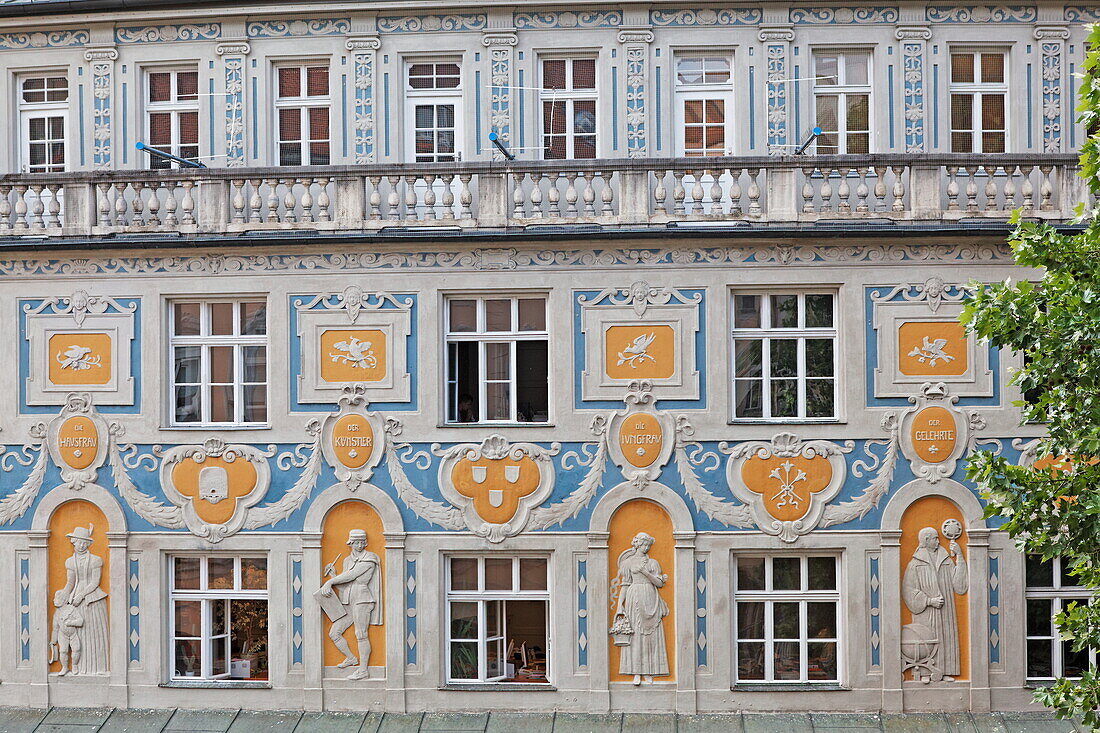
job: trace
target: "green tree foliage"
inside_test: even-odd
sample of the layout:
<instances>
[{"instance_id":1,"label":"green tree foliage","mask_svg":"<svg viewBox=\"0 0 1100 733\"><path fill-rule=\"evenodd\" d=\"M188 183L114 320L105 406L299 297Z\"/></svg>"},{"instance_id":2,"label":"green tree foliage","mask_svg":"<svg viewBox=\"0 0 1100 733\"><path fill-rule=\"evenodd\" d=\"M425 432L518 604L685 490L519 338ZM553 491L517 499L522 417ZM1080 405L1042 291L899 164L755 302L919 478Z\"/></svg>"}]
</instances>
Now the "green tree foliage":
<instances>
[{"instance_id":1,"label":"green tree foliage","mask_svg":"<svg viewBox=\"0 0 1100 733\"><path fill-rule=\"evenodd\" d=\"M1092 606L1071 604L1055 618L1060 634L1076 651L1086 648L1100 649L1100 216L1091 201L1079 208L1080 231L1069 231L1023 221L1017 213L1011 242L1018 265L1036 270L1034 278L977 288L962 317L969 330L998 347L1024 354L1024 365L1012 378L1027 398L1019 404L1025 420L1044 423L1048 434L1041 442L1038 456L1071 456L1070 471L1038 470L1012 465L1004 458L980 451L969 460L968 476L981 487L987 502L987 515L1007 518L1004 526L1023 551L1049 559L1060 555L1080 585L1092 589ZM1100 195L1100 62L1100 28L1092 29L1079 110L1085 127L1094 131L1082 148L1081 171L1094 198ZM1035 699L1063 717L1077 717L1100 732L1100 678L1094 665L1080 680L1059 679L1051 686L1036 690Z\"/></svg>"}]
</instances>

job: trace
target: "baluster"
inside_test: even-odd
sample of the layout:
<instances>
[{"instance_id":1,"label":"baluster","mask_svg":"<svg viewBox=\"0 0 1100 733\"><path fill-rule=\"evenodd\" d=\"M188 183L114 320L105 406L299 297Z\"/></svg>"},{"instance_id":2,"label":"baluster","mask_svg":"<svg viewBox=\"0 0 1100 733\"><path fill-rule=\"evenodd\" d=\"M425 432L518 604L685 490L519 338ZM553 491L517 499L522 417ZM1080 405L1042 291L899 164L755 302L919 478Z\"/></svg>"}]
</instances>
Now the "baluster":
<instances>
[{"instance_id":1,"label":"baluster","mask_svg":"<svg viewBox=\"0 0 1100 733\"><path fill-rule=\"evenodd\" d=\"M690 205L685 207L688 214L697 215L703 213L703 203L704 191L701 180L702 176L695 171L689 171L688 174L692 177L693 181L690 196Z\"/></svg>"},{"instance_id":2,"label":"baluster","mask_svg":"<svg viewBox=\"0 0 1100 733\"><path fill-rule=\"evenodd\" d=\"M368 198L369 210L368 218L371 220L378 220L382 219L381 206L381 198L380 185L382 177L378 175L370 175L367 177L371 187L370 194Z\"/></svg>"},{"instance_id":3,"label":"baluster","mask_svg":"<svg viewBox=\"0 0 1100 733\"><path fill-rule=\"evenodd\" d=\"M330 181L327 177L318 178L318 192L316 201L317 205L317 216L319 221L324 222L328 222L332 220L331 213L331 201L328 189Z\"/></svg>"},{"instance_id":4,"label":"baluster","mask_svg":"<svg viewBox=\"0 0 1100 733\"><path fill-rule=\"evenodd\" d=\"M553 176L549 176L549 185L547 189L547 200L549 204L549 216L552 218L557 218L561 216L560 201L560 190L558 181L564 178L565 174L559 171Z\"/></svg>"},{"instance_id":5,"label":"baluster","mask_svg":"<svg viewBox=\"0 0 1100 733\"><path fill-rule=\"evenodd\" d=\"M174 226L179 223L176 215L177 205L176 190L181 182L171 182L166 189L166 195L164 205L165 212L164 219L165 226Z\"/></svg>"},{"instance_id":6,"label":"baluster","mask_svg":"<svg viewBox=\"0 0 1100 733\"><path fill-rule=\"evenodd\" d=\"M28 189L28 185L16 185L15 214L15 229L29 229L27 216L28 208L25 196Z\"/></svg>"},{"instance_id":7,"label":"baluster","mask_svg":"<svg viewBox=\"0 0 1100 733\"><path fill-rule=\"evenodd\" d=\"M1053 210L1052 198L1053 194L1053 188L1050 175L1053 169L1053 165L1045 164L1039 166L1042 177L1040 188L1040 210L1045 211Z\"/></svg>"},{"instance_id":8,"label":"baluster","mask_svg":"<svg viewBox=\"0 0 1100 733\"><path fill-rule=\"evenodd\" d=\"M874 167L873 170L876 178L874 187L875 207L875 211L886 211L885 199L886 195L885 176L887 168L883 167Z\"/></svg>"},{"instance_id":9,"label":"baluster","mask_svg":"<svg viewBox=\"0 0 1100 733\"><path fill-rule=\"evenodd\" d=\"M263 220L263 214L262 210L263 202L260 192L263 181L263 179L250 179L250 184L251 192L249 200L249 206L248 219L249 223L261 223Z\"/></svg>"},{"instance_id":10,"label":"baluster","mask_svg":"<svg viewBox=\"0 0 1100 733\"><path fill-rule=\"evenodd\" d=\"M731 178L730 186L728 192L728 197L730 205L729 210L729 214L734 217L740 217L744 214L741 204L741 200L743 192L740 181L742 169L733 168L728 170Z\"/></svg>"},{"instance_id":11,"label":"baluster","mask_svg":"<svg viewBox=\"0 0 1100 733\"><path fill-rule=\"evenodd\" d=\"M995 177L1000 167L995 166L991 167L985 166L982 169L987 178L984 190L986 200L985 211L995 211L999 208L997 198L998 192Z\"/></svg>"},{"instance_id":12,"label":"baluster","mask_svg":"<svg viewBox=\"0 0 1100 733\"><path fill-rule=\"evenodd\" d=\"M595 190L593 186L594 174L590 171L582 173L582 176L585 182L585 186L582 195L584 216L589 217L595 217L596 212L594 207L595 195Z\"/></svg>"},{"instance_id":13,"label":"baluster","mask_svg":"<svg viewBox=\"0 0 1100 733\"><path fill-rule=\"evenodd\" d=\"M460 209L459 217L464 220L473 218L471 209L472 199L472 193L470 189L469 184L472 178L472 174L466 173L462 173L458 175L461 183L461 188L459 197Z\"/></svg>"},{"instance_id":14,"label":"baluster","mask_svg":"<svg viewBox=\"0 0 1100 733\"><path fill-rule=\"evenodd\" d=\"M603 186L601 193L601 215L606 216L614 216L614 210L613 206L614 196L614 190L612 182L613 173L609 172L607 173L598 173L597 175L602 177Z\"/></svg>"},{"instance_id":15,"label":"baluster","mask_svg":"<svg viewBox=\"0 0 1100 733\"><path fill-rule=\"evenodd\" d=\"M389 220L398 220L400 216L399 210L400 202L400 196L399 185L402 177L395 175L390 175L385 178L389 184L389 190L386 200L386 208L383 216Z\"/></svg>"},{"instance_id":16,"label":"baluster","mask_svg":"<svg viewBox=\"0 0 1100 733\"><path fill-rule=\"evenodd\" d=\"M1004 187L1004 194L1003 211L1010 211L1015 208L1017 191L1015 181L1018 170L1016 166L1008 166L1003 168L1006 175L1006 179Z\"/></svg>"},{"instance_id":17,"label":"baluster","mask_svg":"<svg viewBox=\"0 0 1100 733\"><path fill-rule=\"evenodd\" d=\"M424 210L425 214L424 219L429 220L434 220L437 218L435 209L436 199L436 194L434 188L436 177L434 174L425 174L424 179L426 184L426 188L424 192Z\"/></svg>"},{"instance_id":18,"label":"baluster","mask_svg":"<svg viewBox=\"0 0 1100 733\"><path fill-rule=\"evenodd\" d=\"M530 218L540 218L544 215L542 209L543 197L542 183L546 175L541 173L530 172L527 177L530 185L527 195L527 198L531 205L530 212ZM553 180L550 180L549 185L553 186Z\"/></svg>"},{"instance_id":19,"label":"baluster","mask_svg":"<svg viewBox=\"0 0 1100 733\"><path fill-rule=\"evenodd\" d=\"M749 202L749 207L748 212L749 216L758 217L762 215L762 208L760 204L761 191L759 179L762 168L749 169L750 182L747 194Z\"/></svg>"},{"instance_id":20,"label":"baluster","mask_svg":"<svg viewBox=\"0 0 1100 733\"><path fill-rule=\"evenodd\" d=\"M576 181L578 173L571 171L565 174L567 183L565 192L566 208L565 216L568 218L577 218L579 213L577 203L579 197L576 185Z\"/></svg>"},{"instance_id":21,"label":"baluster","mask_svg":"<svg viewBox=\"0 0 1100 733\"><path fill-rule=\"evenodd\" d=\"M127 184L115 184L116 191L117 195L114 201L115 215L115 221L118 226L126 226L132 223L128 220L127 213L128 207L126 197Z\"/></svg>"},{"instance_id":22,"label":"baluster","mask_svg":"<svg viewBox=\"0 0 1100 733\"><path fill-rule=\"evenodd\" d=\"M147 221L155 226L161 226L163 223L160 218L160 211L161 207L160 196L160 192L161 188L168 188L174 186L176 182L170 181L164 181L154 187L150 187L150 196L147 209L149 215Z\"/></svg>"},{"instance_id":23,"label":"baluster","mask_svg":"<svg viewBox=\"0 0 1100 733\"><path fill-rule=\"evenodd\" d=\"M1021 170L1023 178L1021 186L1022 202L1022 208L1027 211L1034 211L1034 188L1031 178L1034 166L1028 166L1022 166Z\"/></svg>"},{"instance_id":24,"label":"baluster","mask_svg":"<svg viewBox=\"0 0 1100 733\"><path fill-rule=\"evenodd\" d=\"M231 199L231 206L233 211L231 219L232 223L243 223L246 217L245 212L244 180L238 179L232 179L231 184L233 192Z\"/></svg>"},{"instance_id":25,"label":"baluster","mask_svg":"<svg viewBox=\"0 0 1100 733\"><path fill-rule=\"evenodd\" d=\"M415 220L419 218L417 211L418 201L418 196L416 190L416 182L420 176L413 174L408 174L404 177L405 195L405 220Z\"/></svg>"},{"instance_id":26,"label":"baluster","mask_svg":"<svg viewBox=\"0 0 1100 733\"><path fill-rule=\"evenodd\" d=\"M529 194L525 190L524 179L532 181L532 188L538 188L538 181L530 171L526 174L520 173L511 175L513 186L512 196L513 204L512 218L518 220L526 218L525 203Z\"/></svg>"},{"instance_id":27,"label":"baluster","mask_svg":"<svg viewBox=\"0 0 1100 733\"><path fill-rule=\"evenodd\" d=\"M32 184L30 187L33 197L30 203L30 208L28 224L30 228L36 229L40 229L45 227L43 216L44 208L41 194L43 186L40 184Z\"/></svg>"},{"instance_id":28,"label":"baluster","mask_svg":"<svg viewBox=\"0 0 1100 733\"><path fill-rule=\"evenodd\" d=\"M673 196L674 200L674 214L678 216L685 216L685 204L684 206L686 192L683 183L684 174L689 174L689 172L677 170L673 172L675 185Z\"/></svg>"},{"instance_id":29,"label":"baluster","mask_svg":"<svg viewBox=\"0 0 1100 733\"><path fill-rule=\"evenodd\" d=\"M666 214L666 209L665 201L667 193L664 183L665 179L668 174L666 170L655 172L655 185L653 193L654 205L654 213L657 215Z\"/></svg>"},{"instance_id":30,"label":"baluster","mask_svg":"<svg viewBox=\"0 0 1100 733\"><path fill-rule=\"evenodd\" d=\"M267 216L266 218L269 223L275 223L279 221L279 210L278 179L271 178L267 180L268 189L267 204Z\"/></svg>"},{"instance_id":31,"label":"baluster","mask_svg":"<svg viewBox=\"0 0 1100 733\"><path fill-rule=\"evenodd\" d=\"M106 182L96 183L98 191L97 204L98 217L97 221L99 226L104 227L110 226L110 216L112 209L110 202L109 191L110 184Z\"/></svg>"},{"instance_id":32,"label":"baluster","mask_svg":"<svg viewBox=\"0 0 1100 733\"><path fill-rule=\"evenodd\" d=\"M965 169L969 177L965 190L967 198L967 212L977 212L978 208L977 199L978 189L976 181L976 176L980 166L966 166Z\"/></svg>"},{"instance_id":33,"label":"baluster","mask_svg":"<svg viewBox=\"0 0 1100 733\"><path fill-rule=\"evenodd\" d=\"M835 170L830 167L823 169L819 169L822 176L820 190L820 211L825 212L832 212L835 210L833 198L833 186L831 180Z\"/></svg>"},{"instance_id":34,"label":"baluster","mask_svg":"<svg viewBox=\"0 0 1100 733\"><path fill-rule=\"evenodd\" d=\"M802 169L804 180L802 191L803 205L802 209L803 213L815 213L814 198L814 189L812 183L812 177L816 169L811 167Z\"/></svg>"},{"instance_id":35,"label":"baluster","mask_svg":"<svg viewBox=\"0 0 1100 733\"><path fill-rule=\"evenodd\" d=\"M948 211L958 211L960 208L958 199L960 192L957 176L959 168L958 166L948 166L947 170L949 177L949 182L947 188L948 205L947 207Z\"/></svg>"},{"instance_id":36,"label":"baluster","mask_svg":"<svg viewBox=\"0 0 1100 733\"><path fill-rule=\"evenodd\" d=\"M443 207L442 216L443 220L455 220L454 205L455 198L453 187L453 182L455 175L451 173L440 175L443 183L442 206Z\"/></svg>"},{"instance_id":37,"label":"baluster","mask_svg":"<svg viewBox=\"0 0 1100 733\"><path fill-rule=\"evenodd\" d=\"M859 213L867 213L870 208L868 204L869 189L867 185L867 169L862 167L855 170L860 178L856 188L856 194L857 202L855 210Z\"/></svg>"},{"instance_id":38,"label":"baluster","mask_svg":"<svg viewBox=\"0 0 1100 733\"><path fill-rule=\"evenodd\" d=\"M194 225L196 222L194 214L195 206L195 201L192 194L194 183L191 179L182 181L183 190L183 194L180 208L182 213L181 222L184 225Z\"/></svg>"},{"instance_id":39,"label":"baluster","mask_svg":"<svg viewBox=\"0 0 1100 733\"><path fill-rule=\"evenodd\" d=\"M894 201L891 209L896 212L905 212L905 206L904 199L906 191L903 178L906 168L903 166L894 166L892 170L894 174L893 195Z\"/></svg>"},{"instance_id":40,"label":"baluster","mask_svg":"<svg viewBox=\"0 0 1100 733\"><path fill-rule=\"evenodd\" d=\"M280 180L284 191L282 199L283 211L282 221L292 223L298 222L297 213L297 208L298 200L295 194L295 184L301 179L290 178Z\"/></svg>"},{"instance_id":41,"label":"baluster","mask_svg":"<svg viewBox=\"0 0 1100 733\"><path fill-rule=\"evenodd\" d=\"M9 231L13 228L10 219L12 212L12 208L9 196L14 188L10 185L0 185L0 231Z\"/></svg>"},{"instance_id":42,"label":"baluster","mask_svg":"<svg viewBox=\"0 0 1100 733\"><path fill-rule=\"evenodd\" d=\"M723 195L720 179L724 172L723 168L716 171L712 170L707 172L712 176L712 184L709 191L709 213L716 216L723 214L722 193Z\"/></svg>"},{"instance_id":43,"label":"baluster","mask_svg":"<svg viewBox=\"0 0 1100 733\"><path fill-rule=\"evenodd\" d=\"M61 203L60 199L63 188L62 184L57 184L50 189L50 196L48 208L49 216L48 225L53 226L61 226L60 211L61 213Z\"/></svg>"},{"instance_id":44,"label":"baluster","mask_svg":"<svg viewBox=\"0 0 1100 733\"><path fill-rule=\"evenodd\" d=\"M838 212L845 214L850 214L852 210L849 200L851 193L848 178L856 172L851 168L839 168L838 172L841 177L837 192L839 201L838 206Z\"/></svg>"},{"instance_id":45,"label":"baluster","mask_svg":"<svg viewBox=\"0 0 1100 733\"><path fill-rule=\"evenodd\" d=\"M295 180L295 190L298 186L302 186L302 193L299 199L302 212L299 221L305 223L311 223L315 221L315 216L313 210L313 205L314 201L312 193L312 188L314 180L310 178L299 178Z\"/></svg>"},{"instance_id":46,"label":"baluster","mask_svg":"<svg viewBox=\"0 0 1100 733\"><path fill-rule=\"evenodd\" d=\"M145 187L142 182L134 182L132 185L134 191L134 195L131 207L132 209L132 218L131 223L135 225L142 225L147 223L143 216L144 212L143 191Z\"/></svg>"}]
</instances>

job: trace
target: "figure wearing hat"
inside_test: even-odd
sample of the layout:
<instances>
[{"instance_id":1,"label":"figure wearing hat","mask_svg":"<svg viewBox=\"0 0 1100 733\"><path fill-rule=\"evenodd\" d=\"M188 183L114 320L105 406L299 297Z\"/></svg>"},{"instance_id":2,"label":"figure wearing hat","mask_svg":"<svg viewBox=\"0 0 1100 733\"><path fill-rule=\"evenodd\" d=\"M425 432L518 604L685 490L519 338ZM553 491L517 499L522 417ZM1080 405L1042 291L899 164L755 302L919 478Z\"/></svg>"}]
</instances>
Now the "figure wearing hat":
<instances>
[{"instance_id":1,"label":"figure wearing hat","mask_svg":"<svg viewBox=\"0 0 1100 733\"><path fill-rule=\"evenodd\" d=\"M54 604L58 609L54 618L61 616L60 624L64 627L58 639L57 656L62 663L61 675L107 674L108 668L108 630L106 600L108 594L101 588L104 560L90 551L94 526L75 527L68 535L75 551L65 562L67 584L54 595ZM61 652L61 638L62 634L70 651L71 671L65 669L65 659Z\"/></svg>"},{"instance_id":2,"label":"figure wearing hat","mask_svg":"<svg viewBox=\"0 0 1100 733\"><path fill-rule=\"evenodd\" d=\"M366 679L369 675L369 660L371 647L368 636L369 625L382 625L379 559L375 553L366 550L367 534L364 529L351 529L347 543L351 549L349 556L344 559L342 571L336 575L334 566L339 557L326 567L326 575L332 575L317 592L324 598L331 597L336 586L336 595L343 607L344 613L339 618L330 613L332 624L329 631L329 637L345 658L337 667L344 668L359 665L348 679ZM353 625L359 653L358 659L343 636L346 630Z\"/></svg>"}]
</instances>

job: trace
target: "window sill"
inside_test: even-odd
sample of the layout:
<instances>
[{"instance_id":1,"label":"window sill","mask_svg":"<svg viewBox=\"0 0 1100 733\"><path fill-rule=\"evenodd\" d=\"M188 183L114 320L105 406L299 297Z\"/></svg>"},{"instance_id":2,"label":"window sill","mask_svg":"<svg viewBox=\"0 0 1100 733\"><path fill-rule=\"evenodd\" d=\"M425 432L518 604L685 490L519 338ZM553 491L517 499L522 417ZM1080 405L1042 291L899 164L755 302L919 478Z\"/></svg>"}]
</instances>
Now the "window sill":
<instances>
[{"instance_id":1,"label":"window sill","mask_svg":"<svg viewBox=\"0 0 1100 733\"><path fill-rule=\"evenodd\" d=\"M740 419L731 419L727 420L727 425L772 425L795 424L843 424L845 421L839 418L770 418L766 419L756 418L744 418Z\"/></svg>"},{"instance_id":2,"label":"window sill","mask_svg":"<svg viewBox=\"0 0 1100 733\"><path fill-rule=\"evenodd\" d=\"M158 686L162 688L189 688L212 689L272 689L272 685L269 681L247 680L174 680L167 682L162 682Z\"/></svg>"},{"instance_id":3,"label":"window sill","mask_svg":"<svg viewBox=\"0 0 1100 733\"><path fill-rule=\"evenodd\" d=\"M269 422L264 424L235 425L229 424L197 424L175 425L162 425L159 430L166 431L171 431L175 430L186 431L209 431L213 430L222 431L247 431L251 430L262 431L272 430L272 426Z\"/></svg>"},{"instance_id":4,"label":"window sill","mask_svg":"<svg viewBox=\"0 0 1100 733\"><path fill-rule=\"evenodd\" d=\"M439 689L443 690L488 692L511 691L557 692L557 687L549 683L511 683L489 682L472 682L470 683L448 683L441 685Z\"/></svg>"},{"instance_id":5,"label":"window sill","mask_svg":"<svg viewBox=\"0 0 1100 733\"><path fill-rule=\"evenodd\" d=\"M737 692L775 692L796 691L800 692L819 691L851 691L850 687L833 683L740 683L732 685L731 690Z\"/></svg>"},{"instance_id":6,"label":"window sill","mask_svg":"<svg viewBox=\"0 0 1100 733\"><path fill-rule=\"evenodd\" d=\"M438 423L437 428L521 428L552 428L556 425L551 422L468 422L466 423Z\"/></svg>"}]
</instances>

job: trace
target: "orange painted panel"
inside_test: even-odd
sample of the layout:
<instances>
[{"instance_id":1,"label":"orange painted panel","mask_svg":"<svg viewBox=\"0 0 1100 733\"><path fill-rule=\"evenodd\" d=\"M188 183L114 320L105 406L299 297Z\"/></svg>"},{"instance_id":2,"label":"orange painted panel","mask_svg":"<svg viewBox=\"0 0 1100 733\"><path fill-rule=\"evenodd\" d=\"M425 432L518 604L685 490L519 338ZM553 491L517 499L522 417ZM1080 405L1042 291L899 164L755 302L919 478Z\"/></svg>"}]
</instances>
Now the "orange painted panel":
<instances>
[{"instance_id":1,"label":"orange painted panel","mask_svg":"<svg viewBox=\"0 0 1100 733\"><path fill-rule=\"evenodd\" d=\"M541 480L539 467L531 457L524 457L517 460L510 458L497 459L481 458L475 461L461 459L453 466L451 478L455 489L461 494L472 499L477 512L482 519L489 523L502 524L512 519L518 510L520 499L536 492Z\"/></svg>"},{"instance_id":2,"label":"orange painted panel","mask_svg":"<svg viewBox=\"0 0 1100 733\"><path fill-rule=\"evenodd\" d=\"M898 341L899 371L908 376L957 376L965 374L968 368L968 353L965 327L957 321L916 321L903 323L899 328Z\"/></svg>"},{"instance_id":3,"label":"orange painted panel","mask_svg":"<svg viewBox=\"0 0 1100 733\"><path fill-rule=\"evenodd\" d=\"M203 521L213 524L224 524L233 516L238 498L245 496L256 487L258 479L256 468L246 458L238 456L234 461L226 461L222 456L211 456L200 463L189 457L182 460L172 470L172 482L180 493L192 499L197 514ZM200 474L204 469L216 472L224 471L228 492L227 497L214 503L200 496Z\"/></svg>"},{"instance_id":4,"label":"orange painted panel","mask_svg":"<svg viewBox=\"0 0 1100 733\"><path fill-rule=\"evenodd\" d=\"M955 416L945 408L938 406L930 406L922 409L914 416L910 430L910 435L915 452L923 460L929 463L940 463L946 460L954 450L958 437Z\"/></svg>"},{"instance_id":5,"label":"orange painted panel","mask_svg":"<svg viewBox=\"0 0 1100 733\"><path fill-rule=\"evenodd\" d=\"M675 633L676 626L675 597L676 580L675 576L673 527L671 517L663 507L655 502L643 499L635 499L621 505L611 518L608 555L610 577L615 578L617 574L617 559L623 552L631 547L631 541L638 532L645 532L654 537L655 541L648 555L659 564L662 573L668 576L667 583L657 591L669 610L669 615L664 619L663 628L666 654L669 666L669 676L655 677L655 681L675 681L676 662ZM621 648L614 645L609 637L611 681L631 681L634 676L619 674ZM608 624L610 629L614 622L615 604L613 600L608 607Z\"/></svg>"},{"instance_id":6,"label":"orange painted panel","mask_svg":"<svg viewBox=\"0 0 1100 733\"><path fill-rule=\"evenodd\" d=\"M320 353L321 377L323 381L334 383L357 382L377 382L385 379L387 372L387 352L386 333L376 329L343 329L339 330L325 330L320 337Z\"/></svg>"},{"instance_id":7,"label":"orange painted panel","mask_svg":"<svg viewBox=\"0 0 1100 733\"><path fill-rule=\"evenodd\" d=\"M112 341L110 333L62 333L51 335L48 344L48 376L50 383L55 385L76 386L95 386L108 384L112 377Z\"/></svg>"},{"instance_id":8,"label":"orange painted panel","mask_svg":"<svg viewBox=\"0 0 1100 733\"><path fill-rule=\"evenodd\" d=\"M67 418L60 427L58 435L58 449L64 463L70 467L78 470L86 468L94 462L99 452L100 447L98 442L99 438L95 424L90 418L80 415Z\"/></svg>"},{"instance_id":9,"label":"orange painted panel","mask_svg":"<svg viewBox=\"0 0 1100 733\"><path fill-rule=\"evenodd\" d=\"M605 332L605 367L607 376L613 379L666 379L674 376L676 365L676 332L672 326L662 324L644 325L617 325L608 327Z\"/></svg>"},{"instance_id":10,"label":"orange painted panel","mask_svg":"<svg viewBox=\"0 0 1100 733\"><path fill-rule=\"evenodd\" d=\"M58 610L54 603L54 595L66 586L67 578L66 562L73 554L73 544L68 536L78 527L92 526L92 543L88 551L103 560L100 588L104 593L109 592L110 567L107 541L108 523L104 514L97 506L85 500L70 500L58 506L50 517L49 526L50 531L47 546L47 565L48 569L47 598L48 628L52 629L55 614ZM61 668L60 662L50 663L50 672L58 672ZM110 603L104 602L105 607Z\"/></svg>"},{"instance_id":11,"label":"orange painted panel","mask_svg":"<svg viewBox=\"0 0 1100 733\"><path fill-rule=\"evenodd\" d=\"M924 527L932 527L939 531L945 519L956 519L964 529L963 534L956 541L960 546L963 556L967 557L968 534L965 530L966 524L962 511L948 498L937 496L927 496L916 501L904 512L901 523L902 536L900 542L901 572L900 577L904 578L905 570L918 545L918 534ZM961 673L954 677L959 680L969 680L969 621L968 594L955 595L956 620L959 636L959 657ZM901 607L901 622L903 626L912 622L912 613L903 601ZM941 534L940 541L946 551L948 542ZM912 679L910 672L906 672L906 679Z\"/></svg>"},{"instance_id":12,"label":"orange painted panel","mask_svg":"<svg viewBox=\"0 0 1100 733\"><path fill-rule=\"evenodd\" d=\"M811 505L811 496L827 488L833 476L833 469L827 458L820 456L806 458L801 456L789 457L772 456L766 459L752 455L742 466L741 473L745 486L755 493L761 494L769 514L779 521L795 521L807 515Z\"/></svg>"},{"instance_id":13,"label":"orange painted panel","mask_svg":"<svg viewBox=\"0 0 1100 733\"><path fill-rule=\"evenodd\" d=\"M350 552L347 542L351 529L364 529L367 533L367 550L379 556L380 587L385 594L385 555L382 519L374 508L363 501L349 500L340 503L330 509L324 520L321 550L322 574L325 566L335 561L337 573L341 570L343 561ZM385 623L388 619L383 612L383 625L371 625L367 634L371 645L369 666L384 666L386 657ZM319 610L322 614L324 641L324 666L334 666L343 661L343 656L328 637L329 619ZM352 650L358 652L353 626L342 634ZM329 578L322 576L322 582Z\"/></svg>"},{"instance_id":14,"label":"orange painted panel","mask_svg":"<svg viewBox=\"0 0 1100 733\"><path fill-rule=\"evenodd\" d=\"M333 450L338 461L349 469L356 469L362 467L370 460L374 450L374 431L369 421L361 415L352 413L343 416L336 421L332 433Z\"/></svg>"},{"instance_id":15,"label":"orange painted panel","mask_svg":"<svg viewBox=\"0 0 1100 733\"><path fill-rule=\"evenodd\" d=\"M639 468L648 468L659 458L665 439L662 423L654 416L643 412L624 418L621 424L618 437L619 445L626 460L632 465Z\"/></svg>"}]
</instances>

